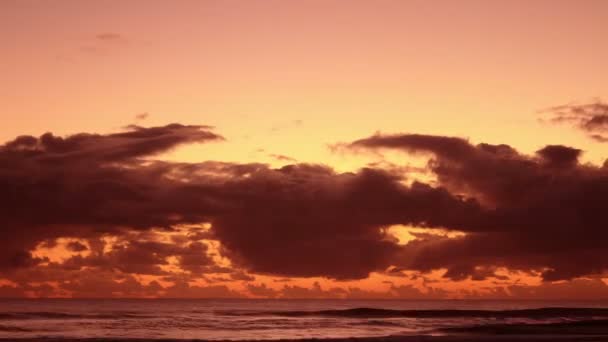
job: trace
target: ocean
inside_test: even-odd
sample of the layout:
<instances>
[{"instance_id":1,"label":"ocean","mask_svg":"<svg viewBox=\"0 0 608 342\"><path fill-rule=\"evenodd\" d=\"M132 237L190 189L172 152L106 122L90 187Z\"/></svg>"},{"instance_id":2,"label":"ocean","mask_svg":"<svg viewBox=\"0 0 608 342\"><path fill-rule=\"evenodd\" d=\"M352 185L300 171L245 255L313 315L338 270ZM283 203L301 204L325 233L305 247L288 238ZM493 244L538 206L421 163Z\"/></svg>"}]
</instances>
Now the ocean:
<instances>
[{"instance_id":1,"label":"ocean","mask_svg":"<svg viewBox=\"0 0 608 342\"><path fill-rule=\"evenodd\" d=\"M608 333L608 302L488 301L443 300L437 301L375 300L325 300L201 299L20 299L0 300L0 338L7 340L26 339L133 339L268 340L285 339L292 340L358 338L376 338L390 336L443 336L481 334L570 334L601 336Z\"/></svg>"}]
</instances>

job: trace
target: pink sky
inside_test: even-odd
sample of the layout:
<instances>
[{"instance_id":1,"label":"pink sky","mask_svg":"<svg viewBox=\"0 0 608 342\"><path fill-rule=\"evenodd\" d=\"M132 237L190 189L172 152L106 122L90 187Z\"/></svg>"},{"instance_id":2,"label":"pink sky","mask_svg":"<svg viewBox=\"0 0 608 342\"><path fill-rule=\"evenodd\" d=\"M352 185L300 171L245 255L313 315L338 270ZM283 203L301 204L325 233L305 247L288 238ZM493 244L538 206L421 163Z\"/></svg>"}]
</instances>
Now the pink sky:
<instances>
[{"instance_id":1,"label":"pink sky","mask_svg":"<svg viewBox=\"0 0 608 342\"><path fill-rule=\"evenodd\" d=\"M411 133L464 137L475 143L507 144L528 155L548 144L564 144L585 150L582 161L603 164L608 147L565 125L548 124L540 112L548 107L571 103L585 103L608 97L608 43L608 1L599 0L477 1L303 0L153 1L5 0L0 2L0 140L4 142L26 134L37 136L49 131L61 136L83 132L112 133L127 125L160 126L172 123L213 126L227 141L208 144L182 146L163 155L166 160L192 162L211 160L244 163L258 162L278 166L298 162L323 163L339 171L354 171L370 162L403 160L403 154L346 154L334 151L328 145L360 139L376 133ZM375 292L390 288L383 275L376 274L358 282L338 284L323 277L293 279L293 284L311 286L317 281L326 288L356 286ZM455 291L468 288L467 283L446 282L443 288ZM532 284L541 281L528 273L511 276ZM39 250L40 255L67 255L60 243L59 250ZM256 283L272 284L271 276L259 274ZM245 284L230 280L227 284L244 292ZM15 284L15 280L0 274L0 283ZM427 161L408 156L407 161L415 164ZM478 288L496 285L477 283Z\"/></svg>"}]
</instances>

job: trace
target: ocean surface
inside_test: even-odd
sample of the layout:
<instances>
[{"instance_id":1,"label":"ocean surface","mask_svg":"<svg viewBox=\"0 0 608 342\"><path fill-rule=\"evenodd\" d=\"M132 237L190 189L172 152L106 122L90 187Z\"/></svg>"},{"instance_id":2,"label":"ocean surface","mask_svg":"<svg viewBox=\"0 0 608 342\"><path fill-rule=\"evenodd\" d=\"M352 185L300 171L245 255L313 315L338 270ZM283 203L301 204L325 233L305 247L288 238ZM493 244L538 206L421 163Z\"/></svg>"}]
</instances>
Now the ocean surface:
<instances>
[{"instance_id":1,"label":"ocean surface","mask_svg":"<svg viewBox=\"0 0 608 342\"><path fill-rule=\"evenodd\" d=\"M437 336L467 333L537 333L541 331L558 334L580 331L579 327L592 327L591 332L603 333L604 328L608 329L608 302L486 301L465 301L457 300L435 301L363 300L246 300L236 299L214 300L206 299L100 300L45 299L39 300L0 299L0 339L39 338L83 339L90 338L191 339L211 340L324 339L393 336Z\"/></svg>"}]
</instances>

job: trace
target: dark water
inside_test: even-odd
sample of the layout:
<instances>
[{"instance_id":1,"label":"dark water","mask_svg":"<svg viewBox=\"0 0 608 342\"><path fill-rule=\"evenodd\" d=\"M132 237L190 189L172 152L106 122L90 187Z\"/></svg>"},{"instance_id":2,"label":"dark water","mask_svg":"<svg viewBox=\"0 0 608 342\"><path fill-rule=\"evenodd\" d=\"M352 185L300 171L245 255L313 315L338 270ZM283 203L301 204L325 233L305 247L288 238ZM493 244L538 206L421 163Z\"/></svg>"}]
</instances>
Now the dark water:
<instances>
[{"instance_id":1,"label":"dark water","mask_svg":"<svg viewBox=\"0 0 608 342\"><path fill-rule=\"evenodd\" d=\"M543 302L521 301L442 301L294 300L52 300L0 300L0 338L37 338L42 337L65 338L150 338L224 340L335 338L388 336L393 335L443 335L466 331L483 331L486 327L505 326L514 327L557 326L592 323L599 326L608 321L608 302Z\"/></svg>"}]
</instances>

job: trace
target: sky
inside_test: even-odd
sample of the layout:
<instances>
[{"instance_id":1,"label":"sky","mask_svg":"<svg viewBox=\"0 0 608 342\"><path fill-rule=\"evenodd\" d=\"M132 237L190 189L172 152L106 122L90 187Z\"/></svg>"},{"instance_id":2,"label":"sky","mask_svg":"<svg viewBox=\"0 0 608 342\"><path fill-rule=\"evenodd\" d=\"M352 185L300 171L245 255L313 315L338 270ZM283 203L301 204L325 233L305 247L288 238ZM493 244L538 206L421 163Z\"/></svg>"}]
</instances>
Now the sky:
<instances>
[{"instance_id":1,"label":"sky","mask_svg":"<svg viewBox=\"0 0 608 342\"><path fill-rule=\"evenodd\" d=\"M608 195L608 104L608 45L608 2L600 0L476 1L303 0L177 1L60 1L6 0L0 2L0 194L0 297L185 297L378 298L438 299L443 298L608 299L608 257L604 198Z\"/></svg>"}]
</instances>

